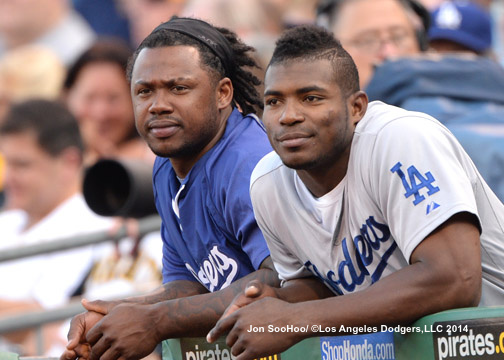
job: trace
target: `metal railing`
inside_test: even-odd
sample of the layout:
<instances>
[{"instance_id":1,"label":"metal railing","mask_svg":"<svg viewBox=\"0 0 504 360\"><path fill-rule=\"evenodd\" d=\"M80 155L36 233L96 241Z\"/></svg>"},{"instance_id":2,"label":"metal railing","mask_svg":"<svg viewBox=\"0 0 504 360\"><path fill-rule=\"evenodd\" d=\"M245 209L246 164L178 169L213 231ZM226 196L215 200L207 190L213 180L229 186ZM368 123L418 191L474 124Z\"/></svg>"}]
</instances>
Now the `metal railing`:
<instances>
[{"instance_id":1,"label":"metal railing","mask_svg":"<svg viewBox=\"0 0 504 360\"><path fill-rule=\"evenodd\" d=\"M106 231L83 235L74 236L22 247L6 249L0 251L0 262L19 259L26 257L59 251L111 241L117 241L127 236L126 226L122 226L116 233L112 235ZM154 215L139 220L139 234L144 235L150 232L159 230L161 225L161 220L158 215Z\"/></svg>"},{"instance_id":2,"label":"metal railing","mask_svg":"<svg viewBox=\"0 0 504 360\"><path fill-rule=\"evenodd\" d=\"M16 315L11 315L0 317L0 334L31 328L36 328L48 323L64 320L72 317L84 311L83 307L79 301L74 301L64 306L49 310L41 310L31 311Z\"/></svg>"},{"instance_id":3,"label":"metal railing","mask_svg":"<svg viewBox=\"0 0 504 360\"><path fill-rule=\"evenodd\" d=\"M74 248L106 242L121 240L127 236L126 226L122 226L116 233L112 235L106 231L64 238L33 245L9 249L0 251L0 262L5 262L32 256L50 253ZM43 344L41 327L45 324L64 320L72 317L85 310L79 301L74 301L64 306L49 310L40 310L25 312L21 314L2 316L0 318L0 334L26 329L36 329L37 337L37 349L38 355L42 354ZM139 227L138 232L140 236L156 231L160 231L161 221L159 215L154 215L139 220ZM20 357L20 359L28 359L25 357Z\"/></svg>"}]
</instances>

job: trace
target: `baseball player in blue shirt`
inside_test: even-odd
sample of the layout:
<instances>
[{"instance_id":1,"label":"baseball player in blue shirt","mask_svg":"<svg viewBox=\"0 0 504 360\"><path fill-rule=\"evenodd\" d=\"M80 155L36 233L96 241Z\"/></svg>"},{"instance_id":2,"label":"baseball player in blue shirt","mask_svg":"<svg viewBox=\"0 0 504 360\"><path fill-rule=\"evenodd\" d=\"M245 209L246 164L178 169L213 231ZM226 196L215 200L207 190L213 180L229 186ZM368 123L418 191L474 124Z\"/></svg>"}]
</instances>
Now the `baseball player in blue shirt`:
<instances>
[{"instance_id":1,"label":"baseball player in blue shirt","mask_svg":"<svg viewBox=\"0 0 504 360\"><path fill-rule=\"evenodd\" d=\"M234 297L242 291L246 283L253 279L275 286L280 282L269 257L269 250L254 218L249 192L250 175L257 162L271 150L265 131L255 114L256 107L262 107L262 101L255 88L261 81L243 67L258 66L248 53L252 48L244 44L229 30L214 27L203 21L187 18L173 18L159 26L141 43L132 58L128 73L130 80L137 129L157 156L153 171L153 181L157 208L162 218L163 256L163 286L152 294L114 302L96 301L83 303L88 311L73 318L69 335L69 344L60 359L88 358L93 359L136 359L148 355L160 341L167 338L204 335L215 323Z\"/></svg>"}]
</instances>

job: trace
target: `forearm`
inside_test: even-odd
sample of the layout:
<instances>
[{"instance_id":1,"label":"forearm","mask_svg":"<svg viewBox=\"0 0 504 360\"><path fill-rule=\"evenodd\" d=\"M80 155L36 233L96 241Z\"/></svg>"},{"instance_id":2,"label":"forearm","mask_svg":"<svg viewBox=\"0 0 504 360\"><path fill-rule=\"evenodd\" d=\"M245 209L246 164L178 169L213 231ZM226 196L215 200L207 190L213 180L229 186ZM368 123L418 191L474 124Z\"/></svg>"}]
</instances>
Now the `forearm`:
<instances>
[{"instance_id":1,"label":"forearm","mask_svg":"<svg viewBox=\"0 0 504 360\"><path fill-rule=\"evenodd\" d=\"M279 282L278 277L276 272L269 269L260 269L234 282L226 288L216 292L170 300L162 302L152 305L154 310L158 315L158 324L156 324L160 332L159 336L163 339L185 337L205 336L210 329L212 328L236 295L242 292L250 281L255 280L274 287L279 287Z\"/></svg>"},{"instance_id":2,"label":"forearm","mask_svg":"<svg viewBox=\"0 0 504 360\"><path fill-rule=\"evenodd\" d=\"M292 303L302 302L306 301L322 299L329 297L335 296L330 289L315 277L311 277L307 278L304 278L286 281L281 288L276 289L277 298Z\"/></svg>"},{"instance_id":3,"label":"forearm","mask_svg":"<svg viewBox=\"0 0 504 360\"><path fill-rule=\"evenodd\" d=\"M88 305L84 304L85 308L103 314L108 314L114 308L119 305L124 304L147 305L151 305L168 300L196 295L206 293L209 291L199 283L194 281L179 280L177 281L173 281L162 285L151 292L143 295L134 296L122 299L102 301L100 300L94 301Z\"/></svg>"},{"instance_id":4,"label":"forearm","mask_svg":"<svg viewBox=\"0 0 504 360\"><path fill-rule=\"evenodd\" d=\"M308 322L328 326L371 326L408 324L423 316L445 310L455 308L477 306L481 293L481 265L479 232L471 214L461 213L451 218L422 241L413 252L410 259L411 264L381 279L366 289L350 294L329 299L307 303L304 311L296 310L302 316L309 316Z\"/></svg>"},{"instance_id":5,"label":"forearm","mask_svg":"<svg viewBox=\"0 0 504 360\"><path fill-rule=\"evenodd\" d=\"M379 328L383 325L402 325L409 324L426 315L453 308L478 305L471 299L461 294L466 291L454 284L449 278L436 280L429 273L424 264L416 264L403 269L382 279L365 290L342 296L299 304L294 304L292 318L297 319L303 324L321 325L322 328L333 327L339 329L343 325L347 327L360 327L365 325ZM316 333L310 333L305 337L316 336Z\"/></svg>"},{"instance_id":6,"label":"forearm","mask_svg":"<svg viewBox=\"0 0 504 360\"><path fill-rule=\"evenodd\" d=\"M178 280L164 284L147 294L128 298L121 300L121 302L149 305L169 300L197 295L206 293L209 291L202 285L196 281Z\"/></svg>"},{"instance_id":7,"label":"forearm","mask_svg":"<svg viewBox=\"0 0 504 360\"><path fill-rule=\"evenodd\" d=\"M240 358L250 359L281 352L307 337L321 335L319 328L325 329L330 327L334 334L349 332L346 328L368 326L381 328L381 325L397 325L410 323L425 315L453 308L478 305L481 292L481 269L479 233L471 218L464 214L455 216L434 231L417 246L410 257L410 265L384 277L367 288L347 295L330 297L323 299L293 303L285 301L296 300L310 296L285 288L279 299L274 297L264 297L239 309L220 320L208 335L209 341L214 341L227 332L226 342L232 349L234 355L240 354ZM294 327L305 328L308 324L308 331L280 333L251 332L250 327L264 328L271 325L281 327L288 325ZM311 296L320 296L315 291Z\"/></svg>"}]
</instances>

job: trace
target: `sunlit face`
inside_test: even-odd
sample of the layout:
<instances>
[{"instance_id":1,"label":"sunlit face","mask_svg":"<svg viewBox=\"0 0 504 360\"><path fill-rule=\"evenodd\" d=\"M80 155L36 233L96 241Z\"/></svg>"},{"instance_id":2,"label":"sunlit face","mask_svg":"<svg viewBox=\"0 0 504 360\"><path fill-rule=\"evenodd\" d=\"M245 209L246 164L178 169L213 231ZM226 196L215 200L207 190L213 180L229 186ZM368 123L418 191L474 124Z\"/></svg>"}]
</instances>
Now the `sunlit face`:
<instances>
[{"instance_id":1,"label":"sunlit face","mask_svg":"<svg viewBox=\"0 0 504 360\"><path fill-rule=\"evenodd\" d=\"M70 110L78 120L86 144L93 147L93 143L107 141L114 145L118 145L129 139L134 129L134 118L128 83L123 70L119 65L108 62L94 62L85 66L80 72L73 87L68 92L67 103Z\"/></svg>"},{"instance_id":2,"label":"sunlit face","mask_svg":"<svg viewBox=\"0 0 504 360\"><path fill-rule=\"evenodd\" d=\"M317 171L332 166L348 152L357 119L349 115L349 106L340 89L334 77L334 70L330 60L302 61L293 60L285 63L276 64L268 68L265 78L265 88L263 121L266 127L269 139L274 149L287 166L296 169Z\"/></svg>"},{"instance_id":3,"label":"sunlit face","mask_svg":"<svg viewBox=\"0 0 504 360\"><path fill-rule=\"evenodd\" d=\"M42 213L53 207L55 202L60 200L60 196L54 195L61 191L59 183L62 174L65 170L65 163L61 157L54 157L50 155L39 146L36 140L34 133L28 132L22 132L24 133L4 135L0 137L0 151L3 155L5 164L4 183L7 205L10 208L22 209L30 213Z\"/></svg>"},{"instance_id":4,"label":"sunlit face","mask_svg":"<svg viewBox=\"0 0 504 360\"><path fill-rule=\"evenodd\" d=\"M133 101L137 129L154 153L164 157L192 160L197 158L208 149L210 143L217 137L223 121L219 118L218 101L218 92L215 85L216 81L212 79L207 68L202 67L198 50L194 47L188 46L171 46L158 48L146 48L141 51L136 59L132 74L131 87L131 94Z\"/></svg>"},{"instance_id":5,"label":"sunlit face","mask_svg":"<svg viewBox=\"0 0 504 360\"><path fill-rule=\"evenodd\" d=\"M365 88L373 74L375 66L380 64L387 58L415 54L420 51L412 19L398 0L350 0L344 2L332 29L336 38L340 40L344 48L349 52L357 66L359 72L361 88Z\"/></svg>"}]
</instances>

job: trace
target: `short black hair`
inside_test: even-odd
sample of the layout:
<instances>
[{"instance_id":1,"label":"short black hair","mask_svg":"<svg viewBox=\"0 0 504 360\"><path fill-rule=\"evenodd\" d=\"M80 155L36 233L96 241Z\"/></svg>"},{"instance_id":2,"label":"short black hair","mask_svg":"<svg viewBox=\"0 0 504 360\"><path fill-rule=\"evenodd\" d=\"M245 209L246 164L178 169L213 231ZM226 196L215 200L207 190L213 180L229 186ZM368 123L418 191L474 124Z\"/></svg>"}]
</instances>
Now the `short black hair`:
<instances>
[{"instance_id":1,"label":"short black hair","mask_svg":"<svg viewBox=\"0 0 504 360\"><path fill-rule=\"evenodd\" d=\"M60 155L66 149L72 147L76 148L83 154L84 148L77 121L64 105L58 102L48 100L36 99L32 99L12 105L7 113L0 126L0 136L33 132L40 147L53 157Z\"/></svg>"},{"instance_id":2,"label":"short black hair","mask_svg":"<svg viewBox=\"0 0 504 360\"><path fill-rule=\"evenodd\" d=\"M253 73L245 68L260 68L255 59L248 54L254 52L254 48L243 43L234 32L228 29L213 26L229 41L233 53L234 63L236 67L233 75L230 79L233 85L234 90L233 101L234 105L238 105L245 114L250 113L256 113L263 108L263 103L256 87L263 83ZM206 46L199 41L187 35L174 31L164 29L160 29L147 36L138 47L130 59L127 69L127 78L131 82L132 73L135 62L142 49L147 48L154 48L184 45L195 47L198 50L202 64L212 71L215 79L219 80L225 77L225 71L222 63L218 57Z\"/></svg>"},{"instance_id":3,"label":"short black hair","mask_svg":"<svg viewBox=\"0 0 504 360\"><path fill-rule=\"evenodd\" d=\"M285 31L277 41L276 46L268 67L277 64L288 62L294 60L310 61L324 59L331 61L334 69L334 79L339 86L344 97L346 97L360 90L359 83L359 75L354 61L338 40L334 38L333 34L321 27L313 25L301 25Z\"/></svg>"},{"instance_id":4,"label":"short black hair","mask_svg":"<svg viewBox=\"0 0 504 360\"><path fill-rule=\"evenodd\" d=\"M67 72L67 75L63 85L64 89L68 90L73 87L81 71L89 64L102 62L114 64L121 68L125 75L129 58L133 54L133 50L124 42L123 42L118 39L105 37L99 39L84 52L77 59L70 67Z\"/></svg>"}]
</instances>

